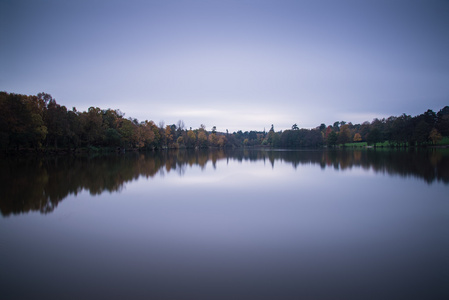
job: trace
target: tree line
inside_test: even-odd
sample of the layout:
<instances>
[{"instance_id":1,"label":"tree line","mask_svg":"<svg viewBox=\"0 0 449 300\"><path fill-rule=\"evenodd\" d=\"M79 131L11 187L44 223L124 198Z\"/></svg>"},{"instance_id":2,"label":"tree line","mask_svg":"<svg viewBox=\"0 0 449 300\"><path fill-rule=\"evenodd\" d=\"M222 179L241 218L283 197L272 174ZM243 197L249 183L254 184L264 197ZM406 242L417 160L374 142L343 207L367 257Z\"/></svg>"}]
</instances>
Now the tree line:
<instances>
[{"instance_id":1,"label":"tree line","mask_svg":"<svg viewBox=\"0 0 449 300\"><path fill-rule=\"evenodd\" d=\"M414 117L405 114L358 124L339 121L327 126L323 123L318 127L310 129L300 129L295 123L289 130L275 131L273 124L269 131L257 131L217 132L215 125L209 132L203 124L197 129L187 129L181 119L177 124L165 125L162 121L158 124L147 120L140 122L136 119L126 118L120 110L106 109L91 107L86 111L69 110L64 106L59 104L49 94L43 93L28 96L14 93L0 92L0 146L2 151L15 151L23 149L72 150L84 148L91 149L107 148L116 149L136 149L143 150L177 148L194 148L258 146L296 148L300 147L333 147L353 142L364 142L371 144L388 141L391 146L421 146L439 143L443 137L449 137L449 106L446 106L436 113L431 110Z\"/></svg>"}]
</instances>

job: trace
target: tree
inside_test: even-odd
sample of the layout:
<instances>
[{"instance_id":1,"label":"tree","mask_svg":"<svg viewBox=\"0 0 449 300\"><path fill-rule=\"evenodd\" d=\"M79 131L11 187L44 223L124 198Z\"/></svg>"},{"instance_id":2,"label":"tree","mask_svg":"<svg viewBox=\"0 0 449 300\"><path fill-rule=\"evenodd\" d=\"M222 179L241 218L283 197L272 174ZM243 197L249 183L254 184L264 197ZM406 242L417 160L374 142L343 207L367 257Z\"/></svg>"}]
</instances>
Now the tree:
<instances>
[{"instance_id":1,"label":"tree","mask_svg":"<svg viewBox=\"0 0 449 300\"><path fill-rule=\"evenodd\" d=\"M165 129L165 146L168 148L170 145L173 139L172 130L172 129L168 124Z\"/></svg>"},{"instance_id":2,"label":"tree","mask_svg":"<svg viewBox=\"0 0 449 300\"><path fill-rule=\"evenodd\" d=\"M76 110L76 108L72 108L72 110L67 112L67 120L69 129L67 139L68 137L68 147L70 148L72 147L77 148L80 144L80 139L82 135L82 129L81 125L80 118Z\"/></svg>"},{"instance_id":3,"label":"tree","mask_svg":"<svg viewBox=\"0 0 449 300\"><path fill-rule=\"evenodd\" d=\"M226 136L222 135L220 135L218 141L218 146L221 148L225 147L227 143L227 139Z\"/></svg>"},{"instance_id":4,"label":"tree","mask_svg":"<svg viewBox=\"0 0 449 300\"><path fill-rule=\"evenodd\" d=\"M331 132L333 131L332 126L329 125L326 129L324 135L325 139L327 140L328 137Z\"/></svg>"},{"instance_id":5,"label":"tree","mask_svg":"<svg viewBox=\"0 0 449 300\"><path fill-rule=\"evenodd\" d=\"M116 147L120 146L122 136L120 135L116 129L112 128L107 128L105 134L105 142L106 146Z\"/></svg>"},{"instance_id":6,"label":"tree","mask_svg":"<svg viewBox=\"0 0 449 300\"><path fill-rule=\"evenodd\" d=\"M203 124L201 124L199 129L198 130L197 139L198 147L203 148L209 147L208 146L208 138L206 130L206 126Z\"/></svg>"},{"instance_id":7,"label":"tree","mask_svg":"<svg viewBox=\"0 0 449 300\"><path fill-rule=\"evenodd\" d=\"M339 130L339 128L340 122L336 121L335 123L334 121L333 127L333 131L338 132Z\"/></svg>"},{"instance_id":8,"label":"tree","mask_svg":"<svg viewBox=\"0 0 449 300\"><path fill-rule=\"evenodd\" d=\"M42 118L45 105L44 101L34 96L28 96L16 94L9 94L5 92L0 92L0 144L3 149L6 150L11 147L17 150L20 147L32 147L36 149L40 148L47 135L47 128Z\"/></svg>"},{"instance_id":9,"label":"tree","mask_svg":"<svg viewBox=\"0 0 449 300\"><path fill-rule=\"evenodd\" d=\"M329 133L327 140L327 145L330 147L334 147L336 145L337 141L338 138L336 133L333 131Z\"/></svg>"},{"instance_id":10,"label":"tree","mask_svg":"<svg viewBox=\"0 0 449 300\"><path fill-rule=\"evenodd\" d=\"M292 125L292 130L299 130L299 128L296 123Z\"/></svg>"},{"instance_id":11,"label":"tree","mask_svg":"<svg viewBox=\"0 0 449 300\"><path fill-rule=\"evenodd\" d=\"M393 122L390 126L390 140L399 144L404 144L411 141L413 132L413 124L411 116L404 114L393 119L389 118L390 122Z\"/></svg>"},{"instance_id":12,"label":"tree","mask_svg":"<svg viewBox=\"0 0 449 300\"><path fill-rule=\"evenodd\" d=\"M183 120L178 120L177 124L177 128L182 131L183 130L185 129L185 125Z\"/></svg>"},{"instance_id":13,"label":"tree","mask_svg":"<svg viewBox=\"0 0 449 300\"><path fill-rule=\"evenodd\" d=\"M372 144L377 145L375 144L382 141L382 135L381 131L377 128L374 128L368 133L367 138L367 142L370 146Z\"/></svg>"},{"instance_id":14,"label":"tree","mask_svg":"<svg viewBox=\"0 0 449 300\"><path fill-rule=\"evenodd\" d=\"M340 144L345 144L349 142L350 140L350 135L349 126L345 124L340 127L340 131L338 135L337 143Z\"/></svg>"},{"instance_id":15,"label":"tree","mask_svg":"<svg viewBox=\"0 0 449 300\"><path fill-rule=\"evenodd\" d=\"M210 146L213 146L214 147L218 146L218 139L217 135L213 130L212 132L209 136L209 142Z\"/></svg>"},{"instance_id":16,"label":"tree","mask_svg":"<svg viewBox=\"0 0 449 300\"><path fill-rule=\"evenodd\" d=\"M413 131L412 141L417 143L419 145L425 144L429 139L430 134L432 129L428 123L423 120L421 120L416 126L414 132Z\"/></svg>"},{"instance_id":17,"label":"tree","mask_svg":"<svg viewBox=\"0 0 449 300\"><path fill-rule=\"evenodd\" d=\"M125 148L134 147L135 143L135 138L136 136L135 131L137 126L130 120L128 119L123 119L120 123L118 131L119 133L122 137L121 142L122 140L122 146Z\"/></svg>"},{"instance_id":18,"label":"tree","mask_svg":"<svg viewBox=\"0 0 449 300\"><path fill-rule=\"evenodd\" d=\"M201 128L198 133L197 139L198 143L198 145L200 148L204 148L208 146L207 140L208 142L207 136L205 130L201 130Z\"/></svg>"},{"instance_id":19,"label":"tree","mask_svg":"<svg viewBox=\"0 0 449 300\"><path fill-rule=\"evenodd\" d=\"M326 128L326 125L323 123L322 122L319 128L319 129L322 133Z\"/></svg>"},{"instance_id":20,"label":"tree","mask_svg":"<svg viewBox=\"0 0 449 300\"><path fill-rule=\"evenodd\" d=\"M449 106L446 106L440 110L437 114L437 120L436 129L440 132L442 136L449 136Z\"/></svg>"},{"instance_id":21,"label":"tree","mask_svg":"<svg viewBox=\"0 0 449 300\"><path fill-rule=\"evenodd\" d=\"M371 129L371 125L367 120L360 125L359 132L362 138L362 141L367 139L367 137Z\"/></svg>"},{"instance_id":22,"label":"tree","mask_svg":"<svg viewBox=\"0 0 449 300\"><path fill-rule=\"evenodd\" d=\"M140 148L149 148L152 143L153 143L155 136L150 123L146 121L140 124L136 125L136 127L134 131L134 135L133 139L135 142L137 147Z\"/></svg>"},{"instance_id":23,"label":"tree","mask_svg":"<svg viewBox=\"0 0 449 300\"><path fill-rule=\"evenodd\" d=\"M254 143L257 139L258 138L257 133L256 131L250 131L248 135L248 139Z\"/></svg>"},{"instance_id":24,"label":"tree","mask_svg":"<svg viewBox=\"0 0 449 300\"><path fill-rule=\"evenodd\" d=\"M438 143L438 142L442 140L442 136L438 131L436 128L433 128L430 133L429 135L429 139L431 140L434 145Z\"/></svg>"},{"instance_id":25,"label":"tree","mask_svg":"<svg viewBox=\"0 0 449 300\"><path fill-rule=\"evenodd\" d=\"M93 145L98 146L103 140L104 132L102 112L100 108L96 107L90 107L87 112L80 115L81 118L83 141L89 145Z\"/></svg>"},{"instance_id":26,"label":"tree","mask_svg":"<svg viewBox=\"0 0 449 300\"><path fill-rule=\"evenodd\" d=\"M191 148L195 147L196 141L196 135L194 131L193 130L189 130L187 133L187 137L186 146L190 148Z\"/></svg>"},{"instance_id":27,"label":"tree","mask_svg":"<svg viewBox=\"0 0 449 300\"><path fill-rule=\"evenodd\" d=\"M179 148L185 148L184 139L182 136L180 136L178 137L176 142Z\"/></svg>"},{"instance_id":28,"label":"tree","mask_svg":"<svg viewBox=\"0 0 449 300\"><path fill-rule=\"evenodd\" d=\"M362 140L361 135L358 133L357 132L354 136L353 141L356 142L361 142Z\"/></svg>"},{"instance_id":29,"label":"tree","mask_svg":"<svg viewBox=\"0 0 449 300\"><path fill-rule=\"evenodd\" d=\"M69 125L67 117L67 110L65 106L61 106L57 104L55 100L48 95L48 102L47 107L44 113L44 120L48 130L47 141L47 145L52 144L56 148L58 148L58 141L60 145L67 141L67 138L69 129Z\"/></svg>"},{"instance_id":30,"label":"tree","mask_svg":"<svg viewBox=\"0 0 449 300\"><path fill-rule=\"evenodd\" d=\"M271 146L275 145L274 144L274 135L275 137L274 127L272 123L271 128L268 133L267 140L268 144Z\"/></svg>"}]
</instances>

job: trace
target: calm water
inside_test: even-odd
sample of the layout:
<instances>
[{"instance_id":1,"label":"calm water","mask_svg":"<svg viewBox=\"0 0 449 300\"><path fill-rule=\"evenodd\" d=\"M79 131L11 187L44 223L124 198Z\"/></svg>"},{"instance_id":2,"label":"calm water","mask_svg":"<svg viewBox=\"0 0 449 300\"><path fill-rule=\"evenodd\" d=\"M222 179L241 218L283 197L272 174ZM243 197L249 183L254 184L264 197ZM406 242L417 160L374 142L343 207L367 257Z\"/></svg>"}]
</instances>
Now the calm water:
<instances>
[{"instance_id":1,"label":"calm water","mask_svg":"<svg viewBox=\"0 0 449 300\"><path fill-rule=\"evenodd\" d=\"M183 152L116 155L101 157L60 157L56 159L16 158L0 161L0 211L0 299L352 299L449 299L449 151L400 152L396 151L241 151Z\"/></svg>"}]
</instances>

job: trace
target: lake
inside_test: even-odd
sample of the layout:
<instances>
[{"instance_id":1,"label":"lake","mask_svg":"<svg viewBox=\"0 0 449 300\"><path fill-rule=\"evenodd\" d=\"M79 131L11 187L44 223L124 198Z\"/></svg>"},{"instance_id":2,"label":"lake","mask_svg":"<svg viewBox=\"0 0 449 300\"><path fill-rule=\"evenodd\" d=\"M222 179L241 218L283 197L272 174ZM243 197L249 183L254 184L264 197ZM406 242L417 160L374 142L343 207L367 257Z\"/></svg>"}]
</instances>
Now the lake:
<instances>
[{"instance_id":1,"label":"lake","mask_svg":"<svg viewBox=\"0 0 449 300\"><path fill-rule=\"evenodd\" d=\"M117 154L104 156L16 157L1 160L0 241L0 290L2 299L348 299L449 299L449 151L445 149L394 151L370 149L358 151L241 150L229 151L185 151Z\"/></svg>"}]
</instances>

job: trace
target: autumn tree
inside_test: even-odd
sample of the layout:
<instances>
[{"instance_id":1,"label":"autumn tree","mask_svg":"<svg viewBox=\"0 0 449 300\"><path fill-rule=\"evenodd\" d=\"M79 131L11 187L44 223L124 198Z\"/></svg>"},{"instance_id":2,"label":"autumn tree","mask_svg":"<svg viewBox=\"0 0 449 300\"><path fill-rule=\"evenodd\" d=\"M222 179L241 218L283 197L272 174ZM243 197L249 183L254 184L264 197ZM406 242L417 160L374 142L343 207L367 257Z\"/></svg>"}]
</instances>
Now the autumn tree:
<instances>
[{"instance_id":1,"label":"autumn tree","mask_svg":"<svg viewBox=\"0 0 449 300\"><path fill-rule=\"evenodd\" d=\"M197 141L198 145L200 148L204 148L208 146L208 139L205 131L201 130L198 132Z\"/></svg>"},{"instance_id":2,"label":"autumn tree","mask_svg":"<svg viewBox=\"0 0 449 300\"><path fill-rule=\"evenodd\" d=\"M324 131L322 135L323 139L323 141L326 145L327 143L327 141L330 133L333 131L332 126L329 125Z\"/></svg>"},{"instance_id":3,"label":"autumn tree","mask_svg":"<svg viewBox=\"0 0 449 300\"><path fill-rule=\"evenodd\" d=\"M165 128L165 132L164 136L165 140L165 145L168 149L169 148L172 142L173 138L172 130L171 126L167 125Z\"/></svg>"},{"instance_id":4,"label":"autumn tree","mask_svg":"<svg viewBox=\"0 0 449 300\"><path fill-rule=\"evenodd\" d=\"M338 135L337 142L339 144L343 144L343 145L349 142L350 140L350 135L349 126L346 124L345 124L340 127L340 131ZM340 125L342 123L341 121Z\"/></svg>"},{"instance_id":5,"label":"autumn tree","mask_svg":"<svg viewBox=\"0 0 449 300\"><path fill-rule=\"evenodd\" d=\"M225 147L227 143L227 139L226 136L222 135L220 135L218 139L218 143L217 143L220 148L221 148Z\"/></svg>"},{"instance_id":6,"label":"autumn tree","mask_svg":"<svg viewBox=\"0 0 449 300\"><path fill-rule=\"evenodd\" d=\"M185 148L184 140L183 136L179 136L177 139L176 143L178 148Z\"/></svg>"},{"instance_id":7,"label":"autumn tree","mask_svg":"<svg viewBox=\"0 0 449 300\"><path fill-rule=\"evenodd\" d=\"M147 147L152 148L156 148L160 147L161 139L159 128L157 126L153 121L145 121L145 126L149 128L153 133L153 139L147 146Z\"/></svg>"},{"instance_id":8,"label":"autumn tree","mask_svg":"<svg viewBox=\"0 0 449 300\"><path fill-rule=\"evenodd\" d=\"M155 136L151 126L152 125L150 122L146 121L136 126L136 127L134 131L133 141L134 141L137 148L149 148L152 143L153 143Z\"/></svg>"},{"instance_id":9,"label":"autumn tree","mask_svg":"<svg viewBox=\"0 0 449 300\"><path fill-rule=\"evenodd\" d=\"M25 147L40 148L47 135L47 128L44 123L42 116L43 112L39 100L35 97L16 94L9 94L4 92L0 92L0 139L2 148L6 150L11 147L15 148L16 150L20 147Z\"/></svg>"},{"instance_id":10,"label":"autumn tree","mask_svg":"<svg viewBox=\"0 0 449 300\"><path fill-rule=\"evenodd\" d=\"M187 133L187 140L185 144L186 144L186 147L190 148L194 148L196 143L196 139L197 139L195 132L193 130L189 130Z\"/></svg>"},{"instance_id":11,"label":"autumn tree","mask_svg":"<svg viewBox=\"0 0 449 300\"><path fill-rule=\"evenodd\" d=\"M430 133L429 135L429 139L431 140L434 145L438 143L438 142L442 140L442 136L438 131L436 128L433 128Z\"/></svg>"},{"instance_id":12,"label":"autumn tree","mask_svg":"<svg viewBox=\"0 0 449 300\"><path fill-rule=\"evenodd\" d=\"M218 145L218 138L216 134L215 133L211 133L211 135L210 133L208 138L209 142L209 145L213 147L217 147Z\"/></svg>"}]
</instances>

